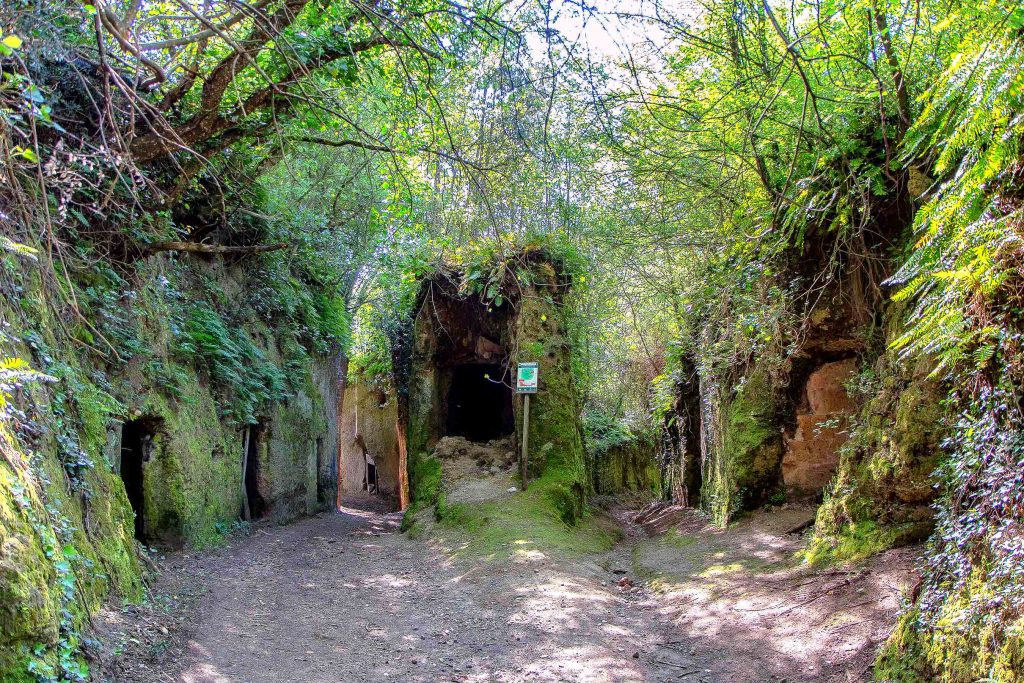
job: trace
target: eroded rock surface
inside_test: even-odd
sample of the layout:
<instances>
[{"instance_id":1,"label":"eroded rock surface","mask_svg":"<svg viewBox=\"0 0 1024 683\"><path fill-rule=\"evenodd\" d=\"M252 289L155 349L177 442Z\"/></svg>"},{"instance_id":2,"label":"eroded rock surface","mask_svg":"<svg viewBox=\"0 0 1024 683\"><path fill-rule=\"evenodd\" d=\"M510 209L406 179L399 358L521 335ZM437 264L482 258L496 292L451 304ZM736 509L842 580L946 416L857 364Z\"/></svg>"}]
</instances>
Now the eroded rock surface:
<instances>
[{"instance_id":1,"label":"eroded rock surface","mask_svg":"<svg viewBox=\"0 0 1024 683\"><path fill-rule=\"evenodd\" d=\"M855 358L823 364L809 376L805 387L806 407L796 414L796 427L792 437L786 439L786 448L782 462L782 474L786 486L804 492L820 491L829 483L839 464L839 450L849 437L847 432L850 415L856 410L843 384L856 374L857 366Z\"/></svg>"}]
</instances>

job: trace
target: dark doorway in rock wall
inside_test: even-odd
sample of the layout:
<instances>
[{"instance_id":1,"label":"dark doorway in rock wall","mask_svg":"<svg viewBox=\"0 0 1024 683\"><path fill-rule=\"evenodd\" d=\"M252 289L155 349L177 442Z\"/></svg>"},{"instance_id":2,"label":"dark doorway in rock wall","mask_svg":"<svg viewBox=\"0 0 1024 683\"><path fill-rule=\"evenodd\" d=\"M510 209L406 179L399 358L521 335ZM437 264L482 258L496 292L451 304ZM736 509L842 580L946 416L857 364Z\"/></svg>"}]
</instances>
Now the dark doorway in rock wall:
<instances>
[{"instance_id":1,"label":"dark doorway in rock wall","mask_svg":"<svg viewBox=\"0 0 1024 683\"><path fill-rule=\"evenodd\" d=\"M325 472L325 460L326 456L325 449L325 441L323 436L317 436L315 443L316 474L317 488L317 500L320 505L326 505L333 501L336 493L335 486L331 485L330 478L327 472Z\"/></svg>"},{"instance_id":2,"label":"dark doorway in rock wall","mask_svg":"<svg viewBox=\"0 0 1024 683\"><path fill-rule=\"evenodd\" d=\"M513 392L508 385L505 371L499 364L466 364L453 367L451 385L448 393L446 434L450 436L462 436L471 441L484 442L509 435L514 431Z\"/></svg>"},{"instance_id":3,"label":"dark doorway in rock wall","mask_svg":"<svg viewBox=\"0 0 1024 683\"><path fill-rule=\"evenodd\" d=\"M258 519L264 517L269 510L260 488L261 478L260 450L264 437L264 430L262 425L250 425L246 428L248 433L244 440L246 448L245 458L244 485L247 507L243 512L243 519ZM246 518L245 511L249 511Z\"/></svg>"},{"instance_id":4,"label":"dark doorway in rock wall","mask_svg":"<svg viewBox=\"0 0 1024 683\"><path fill-rule=\"evenodd\" d=\"M135 539L146 542L145 496L144 491L144 463L150 459L158 421L152 418L141 418L127 422L122 425L120 460L120 475L124 485L128 500L135 515L134 526Z\"/></svg>"}]
</instances>

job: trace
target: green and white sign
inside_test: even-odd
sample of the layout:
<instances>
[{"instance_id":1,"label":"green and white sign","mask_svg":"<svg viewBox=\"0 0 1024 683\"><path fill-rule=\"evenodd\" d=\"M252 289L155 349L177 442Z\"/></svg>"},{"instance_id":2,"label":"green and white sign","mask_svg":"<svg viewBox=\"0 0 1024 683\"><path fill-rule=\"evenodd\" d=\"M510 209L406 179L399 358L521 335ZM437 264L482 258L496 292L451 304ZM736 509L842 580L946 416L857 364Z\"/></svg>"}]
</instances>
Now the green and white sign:
<instances>
[{"instance_id":1,"label":"green and white sign","mask_svg":"<svg viewBox=\"0 0 1024 683\"><path fill-rule=\"evenodd\" d=\"M539 370L538 363L532 362L530 363L519 363L518 366L516 388L516 393L537 393L538 389Z\"/></svg>"}]
</instances>

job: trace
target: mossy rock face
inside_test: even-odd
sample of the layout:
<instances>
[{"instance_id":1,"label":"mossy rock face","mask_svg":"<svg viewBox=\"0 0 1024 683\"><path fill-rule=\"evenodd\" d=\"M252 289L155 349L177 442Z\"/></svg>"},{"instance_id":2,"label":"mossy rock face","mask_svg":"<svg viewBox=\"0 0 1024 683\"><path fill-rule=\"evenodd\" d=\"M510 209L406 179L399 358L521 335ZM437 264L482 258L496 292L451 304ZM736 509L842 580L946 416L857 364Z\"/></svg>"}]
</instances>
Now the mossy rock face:
<instances>
[{"instance_id":1,"label":"mossy rock face","mask_svg":"<svg viewBox=\"0 0 1024 683\"><path fill-rule=\"evenodd\" d=\"M13 646L38 642L54 642L57 637L57 613L60 607L58 597L53 590L55 575L31 518L37 517L43 512L38 500L33 500L24 480L4 464L0 471L0 653ZM15 502L15 486L21 491L18 496L22 503Z\"/></svg>"},{"instance_id":2,"label":"mossy rock face","mask_svg":"<svg viewBox=\"0 0 1024 683\"><path fill-rule=\"evenodd\" d=\"M594 488L596 493L603 495L612 495L626 492L660 494L660 474L653 439L641 435L626 443L613 446L592 455L594 471Z\"/></svg>"},{"instance_id":3,"label":"mossy rock face","mask_svg":"<svg viewBox=\"0 0 1024 683\"><path fill-rule=\"evenodd\" d=\"M781 430L780 400L765 369L756 366L751 369L742 385L731 399L722 400L714 392L704 397L702 401L713 403L722 417L711 432L719 434L717 438L709 438L706 447L701 496L702 503L718 524L726 524L734 513L760 505L781 486L781 465L784 449Z\"/></svg>"},{"instance_id":4,"label":"mossy rock face","mask_svg":"<svg viewBox=\"0 0 1024 683\"><path fill-rule=\"evenodd\" d=\"M320 396L307 381L307 386L285 404L276 406L270 421L270 433L266 451L262 456L267 460L263 469L271 479L267 482L270 498L273 502L271 513L276 521L283 522L316 512L318 508L317 491L317 435L327 433L327 424L323 417L323 409Z\"/></svg>"},{"instance_id":5,"label":"mossy rock face","mask_svg":"<svg viewBox=\"0 0 1024 683\"><path fill-rule=\"evenodd\" d=\"M943 389L936 380L929 379L925 365L910 369L903 367L892 354L885 354L875 365L867 390L870 394L855 422L849 441L843 447L835 480L818 512L808 557L818 563L859 558L892 547L922 541L932 532L934 514L930 505L936 494L934 474L939 462L942 441L946 433Z\"/></svg>"},{"instance_id":6,"label":"mossy rock face","mask_svg":"<svg viewBox=\"0 0 1024 683\"><path fill-rule=\"evenodd\" d=\"M739 505L744 508L759 504L764 497L765 492L776 487L780 479L783 450L778 403L775 392L765 372L756 368L728 406L724 444L734 490L741 498Z\"/></svg>"},{"instance_id":7,"label":"mossy rock face","mask_svg":"<svg viewBox=\"0 0 1024 683\"><path fill-rule=\"evenodd\" d=\"M99 606L110 591L127 602L135 602L143 598L142 568L138 555L138 548L134 536L134 515L119 477L107 468L96 467L89 472L87 486L92 493L83 509L84 518L75 520L77 530L75 546L78 552L92 561L99 575L84 581L84 585L91 593L92 607Z\"/></svg>"},{"instance_id":8,"label":"mossy rock face","mask_svg":"<svg viewBox=\"0 0 1024 683\"><path fill-rule=\"evenodd\" d=\"M582 515L588 484L581 418L582 408L579 393L572 375L571 358L572 349L557 304L541 289L526 289L514 325L514 334L519 350L516 362L537 362L539 366L539 393L531 398L529 427L530 475L534 477L550 473L562 483L558 488L559 507L564 521L574 523ZM522 434L522 401L515 401L516 434Z\"/></svg>"},{"instance_id":9,"label":"mossy rock face","mask_svg":"<svg viewBox=\"0 0 1024 683\"><path fill-rule=\"evenodd\" d=\"M181 389L183 395L173 401L158 393L148 393L140 412L160 425L154 438L153 456L145 466L145 508L147 537L163 543L201 547L221 541L225 524L237 519L243 506L241 481L244 435L240 428L224 424L219 418L217 399L204 381L197 381ZM301 389L286 402L275 404L259 432L258 454L260 473L260 490L274 519L283 522L320 509L317 491L318 478L317 439L328 433L323 400L307 369L303 375Z\"/></svg>"},{"instance_id":10,"label":"mossy rock face","mask_svg":"<svg viewBox=\"0 0 1024 683\"><path fill-rule=\"evenodd\" d=\"M560 481L555 480L548 489L548 494L554 506L558 510L560 519L569 526L575 525L584 515L586 510L585 506L586 492L583 485L579 482L574 480Z\"/></svg>"},{"instance_id":11,"label":"mossy rock face","mask_svg":"<svg viewBox=\"0 0 1024 683\"><path fill-rule=\"evenodd\" d=\"M0 415L0 610L0 679L7 681L36 681L29 668L55 657L53 649L61 639L61 627L77 632L110 592L132 601L142 596L141 569L133 536L133 519L119 477L112 471L106 458L108 415L117 402L96 386L75 355L56 346L52 308L46 305L38 277L30 277L18 311L6 307L9 300L0 295L0 318L26 327L11 327L0 356L32 359L34 350L47 349L45 361L54 381L26 383L16 400L38 429L24 442L11 430L6 413ZM33 347L10 342L32 335ZM36 321L32 328L24 323L23 317Z\"/></svg>"},{"instance_id":12,"label":"mossy rock face","mask_svg":"<svg viewBox=\"0 0 1024 683\"><path fill-rule=\"evenodd\" d=\"M442 466L440 460L429 456L423 452L418 452L410 455L408 464L411 496L411 501L403 517L401 531L409 531L415 523L416 515L422 511L436 505L440 500L442 493Z\"/></svg>"},{"instance_id":13,"label":"mossy rock face","mask_svg":"<svg viewBox=\"0 0 1024 683\"><path fill-rule=\"evenodd\" d=\"M146 534L150 539L173 545L184 544L201 547L219 540L216 523L237 518L241 509L241 473L243 438L237 430L222 425L219 419L216 400L204 383L196 382L182 390L186 392L178 401L170 401L159 394L150 394L141 412L159 421L160 426L154 438L153 456L144 469Z\"/></svg>"},{"instance_id":14,"label":"mossy rock face","mask_svg":"<svg viewBox=\"0 0 1024 683\"><path fill-rule=\"evenodd\" d=\"M978 608L993 597L993 590L984 571L978 569L960 589L946 599L935 617L925 623L916 607L902 615L876 661L873 679L890 683L974 683L978 681L991 681L995 683L1008 683L1024 680L1024 618L1018 615L1009 622L996 623L987 610ZM979 613L987 616L978 619Z\"/></svg>"},{"instance_id":15,"label":"mossy rock face","mask_svg":"<svg viewBox=\"0 0 1024 683\"><path fill-rule=\"evenodd\" d=\"M408 428L408 452L413 454L423 452L429 449L432 434L436 433L440 427L431 423L432 415L432 404L443 399L435 392L436 382L435 374L432 368L428 366L419 367L410 380L408 397L410 421Z\"/></svg>"}]
</instances>

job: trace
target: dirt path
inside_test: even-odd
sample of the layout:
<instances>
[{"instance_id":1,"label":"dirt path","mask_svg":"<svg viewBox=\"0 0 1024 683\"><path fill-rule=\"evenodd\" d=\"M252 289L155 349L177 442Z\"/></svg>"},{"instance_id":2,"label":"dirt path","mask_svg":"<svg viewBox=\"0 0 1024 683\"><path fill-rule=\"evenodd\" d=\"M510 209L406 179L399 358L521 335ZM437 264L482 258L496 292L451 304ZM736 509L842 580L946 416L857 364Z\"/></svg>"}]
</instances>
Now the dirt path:
<instances>
[{"instance_id":1,"label":"dirt path","mask_svg":"<svg viewBox=\"0 0 1024 683\"><path fill-rule=\"evenodd\" d=\"M730 576L732 595L717 595L706 579L685 579L655 592L638 580L637 570L657 585L650 564L668 560L659 546L649 547L634 536L607 555L572 562L535 554L519 560L454 561L438 547L397 534L398 516L352 510L305 520L287 527L267 527L213 554L173 558L156 592L167 596L160 609L128 615L107 614L107 638L121 637L125 651L104 664L112 680L196 683L345 683L363 681L679 681L692 682L837 681L861 680L870 651L833 651L837 644L806 632L802 650L800 634L776 634L771 624L780 596L796 605L784 618L799 631L807 584L796 578L757 575L774 599L768 609L743 619L733 609L759 609L763 606ZM735 544L725 535L716 541L738 552L757 553L750 536L739 535ZM876 631L884 628L888 613L858 615ZM724 551L715 544L689 552L712 555ZM842 589L866 589L864 574ZM638 582L635 588L618 586L622 577ZM860 593L860 603L879 598ZM800 584L787 594L786 584Z\"/></svg>"}]
</instances>

